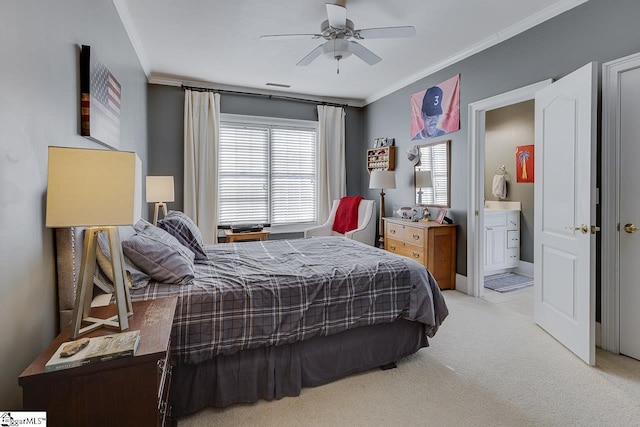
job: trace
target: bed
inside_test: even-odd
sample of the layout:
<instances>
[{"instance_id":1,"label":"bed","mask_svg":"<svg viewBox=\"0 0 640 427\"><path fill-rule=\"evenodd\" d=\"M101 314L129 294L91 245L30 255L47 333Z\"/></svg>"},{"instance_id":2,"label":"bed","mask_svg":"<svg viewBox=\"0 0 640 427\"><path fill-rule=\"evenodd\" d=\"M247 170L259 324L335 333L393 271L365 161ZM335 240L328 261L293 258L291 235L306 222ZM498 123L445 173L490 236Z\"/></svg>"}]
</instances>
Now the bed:
<instances>
[{"instance_id":1,"label":"bed","mask_svg":"<svg viewBox=\"0 0 640 427\"><path fill-rule=\"evenodd\" d=\"M193 413L208 406L221 407L237 403L299 395L302 388L321 385L354 373L389 364L426 346L449 312L434 278L420 263L343 237L320 237L316 238L204 245L207 261L194 263L195 277L190 284L180 285L151 281L130 291L133 302L176 295L178 302L171 336L173 373L171 388L172 415L178 417ZM61 328L70 322L82 241L82 228L57 229L56 234L60 320Z\"/></svg>"}]
</instances>

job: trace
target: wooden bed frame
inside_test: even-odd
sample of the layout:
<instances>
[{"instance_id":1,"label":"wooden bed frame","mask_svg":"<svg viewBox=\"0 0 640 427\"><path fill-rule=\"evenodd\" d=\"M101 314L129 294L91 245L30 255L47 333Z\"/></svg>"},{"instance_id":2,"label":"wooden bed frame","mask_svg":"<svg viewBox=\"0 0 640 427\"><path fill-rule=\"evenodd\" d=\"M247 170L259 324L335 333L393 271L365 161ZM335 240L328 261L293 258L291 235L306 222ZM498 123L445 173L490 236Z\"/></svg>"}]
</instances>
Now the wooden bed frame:
<instances>
[{"instance_id":1,"label":"wooden bed frame","mask_svg":"<svg viewBox=\"0 0 640 427\"><path fill-rule=\"evenodd\" d=\"M190 414L208 406L221 407L232 404L254 402L261 399L269 400L299 395L301 388L322 385L354 373L388 365L428 345L424 324L400 319L391 323L356 328L334 335L317 337L304 341L285 345L244 350L228 356L219 356L196 365L179 364L174 366L171 387L172 416L177 417ZM63 328L71 322L82 249L83 228L56 229L56 243L59 311L59 328Z\"/></svg>"}]
</instances>

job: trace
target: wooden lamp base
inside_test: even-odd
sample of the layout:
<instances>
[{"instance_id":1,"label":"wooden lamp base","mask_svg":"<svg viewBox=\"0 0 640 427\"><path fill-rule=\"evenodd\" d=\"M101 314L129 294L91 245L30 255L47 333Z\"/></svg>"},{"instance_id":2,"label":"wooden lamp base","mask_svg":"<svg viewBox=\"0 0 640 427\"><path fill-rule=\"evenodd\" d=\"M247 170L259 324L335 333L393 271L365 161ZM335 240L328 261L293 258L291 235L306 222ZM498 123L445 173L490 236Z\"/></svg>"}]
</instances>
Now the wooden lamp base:
<instances>
[{"instance_id":1,"label":"wooden lamp base","mask_svg":"<svg viewBox=\"0 0 640 427\"><path fill-rule=\"evenodd\" d=\"M108 227L90 227L85 230L82 259L75 299L73 316L70 335L73 339L102 327L107 327L125 330L129 328L128 317L133 315L133 311L129 291L125 283L124 259L117 226ZM106 232L108 236L111 258L111 262L118 314L105 319L96 318L88 316L91 310L91 302L93 295L93 279L96 266L96 256L99 232Z\"/></svg>"}]
</instances>

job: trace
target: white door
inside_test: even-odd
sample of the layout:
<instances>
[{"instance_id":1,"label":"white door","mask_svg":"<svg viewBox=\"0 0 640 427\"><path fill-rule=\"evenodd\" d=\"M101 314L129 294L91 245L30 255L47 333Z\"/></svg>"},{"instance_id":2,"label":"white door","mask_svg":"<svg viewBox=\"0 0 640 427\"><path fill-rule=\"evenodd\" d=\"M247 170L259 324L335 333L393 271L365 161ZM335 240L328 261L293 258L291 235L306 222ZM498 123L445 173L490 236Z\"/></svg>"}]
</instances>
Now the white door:
<instances>
[{"instance_id":1,"label":"white door","mask_svg":"<svg viewBox=\"0 0 640 427\"><path fill-rule=\"evenodd\" d=\"M620 115L620 196L619 200L620 230L619 242L620 265L619 304L620 327L619 331L620 353L640 360L640 280L640 232L635 232L633 226L640 228L640 191L638 187L640 180L640 169L637 164L640 157L640 121L637 116L640 111L640 69L636 68L620 74L620 103L619 107Z\"/></svg>"},{"instance_id":2,"label":"white door","mask_svg":"<svg viewBox=\"0 0 640 427\"><path fill-rule=\"evenodd\" d=\"M591 366L595 363L595 235L591 234L590 226L595 223L595 205L593 198L595 193L596 155L595 149L596 127L596 63L591 63L539 91L535 98L535 159L534 210L536 220L534 226L534 321Z\"/></svg>"}]
</instances>

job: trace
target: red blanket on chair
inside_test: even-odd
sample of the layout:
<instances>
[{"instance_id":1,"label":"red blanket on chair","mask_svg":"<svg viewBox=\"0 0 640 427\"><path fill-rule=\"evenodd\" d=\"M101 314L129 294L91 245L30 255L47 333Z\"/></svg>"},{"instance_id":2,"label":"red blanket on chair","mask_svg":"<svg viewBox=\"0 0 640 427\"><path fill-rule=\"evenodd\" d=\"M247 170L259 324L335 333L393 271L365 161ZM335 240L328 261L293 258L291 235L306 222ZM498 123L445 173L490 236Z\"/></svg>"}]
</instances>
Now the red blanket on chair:
<instances>
[{"instance_id":1,"label":"red blanket on chair","mask_svg":"<svg viewBox=\"0 0 640 427\"><path fill-rule=\"evenodd\" d=\"M363 197L359 196L345 196L340 199L336 212L332 229L335 231L343 234L358 228L358 212L359 204Z\"/></svg>"}]
</instances>

